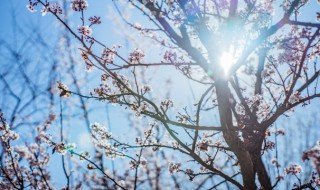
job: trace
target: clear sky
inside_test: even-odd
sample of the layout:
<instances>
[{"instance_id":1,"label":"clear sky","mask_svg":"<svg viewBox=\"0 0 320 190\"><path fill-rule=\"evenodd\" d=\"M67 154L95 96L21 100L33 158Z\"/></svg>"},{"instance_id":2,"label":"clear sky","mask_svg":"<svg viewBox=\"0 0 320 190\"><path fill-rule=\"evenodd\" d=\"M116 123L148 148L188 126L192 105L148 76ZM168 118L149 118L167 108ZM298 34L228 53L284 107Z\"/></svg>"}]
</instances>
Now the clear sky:
<instances>
[{"instance_id":1,"label":"clear sky","mask_svg":"<svg viewBox=\"0 0 320 190\"><path fill-rule=\"evenodd\" d=\"M6 39L8 42L14 36L19 36L19 33L14 32L15 22L22 23L20 26L25 27L25 30L29 31L33 29L40 31L48 42L53 44L58 40L56 29L57 23L51 14L42 17L40 12L41 6L36 13L30 13L26 8L28 0L2 0L0 8L0 16L1 20L0 33L0 39ZM114 18L119 17L114 9L114 6L111 0L89 0L89 10L85 14L92 16L101 16L102 20L102 25L93 27L93 34L99 36L100 40L108 46L116 44L121 44L125 45L124 49L120 53L127 54L136 46L145 46L146 43L133 39L133 43L127 44L128 38L124 33L130 33L130 28L120 24L124 27L119 27L121 20L115 22ZM174 70L151 70L154 74L153 86L156 86L160 80L164 86L164 81L173 76L173 82L175 86L175 90L173 96L179 99L177 103L189 102L190 108L194 102L193 92L197 98L202 93L204 89L192 83L188 83L186 79L177 76L179 72ZM120 133L128 129L128 122L124 117L125 110L119 107L109 106L110 122L114 133ZM90 148L86 142L88 139L87 132L82 122L75 119L74 125L83 127L72 128L68 133L75 141L78 145L80 149ZM302 10L302 15L301 19L308 21L315 22L316 15L312 15L317 11L320 11L320 4L315 0L310 0L310 4ZM105 107L101 107L93 112L98 114L95 114L90 118L92 122L99 122L107 125ZM297 108L297 112L304 117L308 117L309 113L319 110L319 101L313 101L317 103L302 111L303 113L299 112L301 108ZM154 56L159 56L158 49L153 47L152 44L147 44L150 60ZM76 28L79 22L79 14L72 12L71 19L71 27ZM160 94L164 97L166 92L162 90L163 86L153 88L155 94ZM59 157L53 157L53 162L52 169L55 169L55 163L60 164ZM141 15L133 15L137 22L144 22ZM278 123L285 123L286 117ZM208 121L216 120L216 118L208 118ZM63 179L63 176L55 176L55 177ZM98 83L94 80L93 85ZM17 39L24 40L22 37Z\"/></svg>"}]
</instances>

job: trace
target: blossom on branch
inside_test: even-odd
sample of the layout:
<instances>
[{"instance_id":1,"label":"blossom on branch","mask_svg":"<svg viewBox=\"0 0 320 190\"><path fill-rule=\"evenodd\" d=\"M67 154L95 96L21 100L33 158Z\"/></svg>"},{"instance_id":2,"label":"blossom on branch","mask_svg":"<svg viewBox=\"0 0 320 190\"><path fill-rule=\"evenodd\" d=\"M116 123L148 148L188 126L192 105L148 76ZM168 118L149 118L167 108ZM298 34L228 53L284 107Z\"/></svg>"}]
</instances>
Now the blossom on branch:
<instances>
[{"instance_id":1,"label":"blossom on branch","mask_svg":"<svg viewBox=\"0 0 320 190\"><path fill-rule=\"evenodd\" d=\"M79 12L87 9L88 8L88 4L87 0L74 0L73 2L72 0L70 7L71 5L72 10L77 11Z\"/></svg>"},{"instance_id":2,"label":"blossom on branch","mask_svg":"<svg viewBox=\"0 0 320 190\"><path fill-rule=\"evenodd\" d=\"M78 26L78 32L82 34L84 36L90 36L92 33L92 29L88 26Z\"/></svg>"}]
</instances>

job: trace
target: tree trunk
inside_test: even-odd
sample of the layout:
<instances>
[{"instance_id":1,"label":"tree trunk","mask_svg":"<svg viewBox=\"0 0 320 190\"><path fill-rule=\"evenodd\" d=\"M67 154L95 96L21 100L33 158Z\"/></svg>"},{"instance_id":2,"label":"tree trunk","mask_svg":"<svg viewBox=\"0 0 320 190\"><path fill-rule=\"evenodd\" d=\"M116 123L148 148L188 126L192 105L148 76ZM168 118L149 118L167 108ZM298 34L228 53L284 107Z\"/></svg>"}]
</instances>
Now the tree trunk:
<instances>
[{"instance_id":1,"label":"tree trunk","mask_svg":"<svg viewBox=\"0 0 320 190\"><path fill-rule=\"evenodd\" d=\"M237 135L233 130L232 117L230 102L229 97L230 99L230 92L228 86L228 81L219 79L221 80L216 80L215 87L216 87L219 113L220 119L221 124L225 131L223 132L226 142L232 151L234 152L238 159L240 166L243 179L243 185L245 190L256 190L257 188L255 182L255 178L254 165L252 161L249 152L244 148L243 144Z\"/></svg>"},{"instance_id":2,"label":"tree trunk","mask_svg":"<svg viewBox=\"0 0 320 190\"><path fill-rule=\"evenodd\" d=\"M261 185L264 190L271 190L272 188L272 187L271 181L268 175L264 165L262 161L260 154L258 158L257 156L254 161L254 164L255 170L258 176L259 181Z\"/></svg>"},{"instance_id":3,"label":"tree trunk","mask_svg":"<svg viewBox=\"0 0 320 190\"><path fill-rule=\"evenodd\" d=\"M257 188L255 181L255 176L254 165L251 159L251 158L250 154L246 151L240 153L236 153L236 155L238 159L240 165L244 188L246 190L256 190Z\"/></svg>"}]
</instances>

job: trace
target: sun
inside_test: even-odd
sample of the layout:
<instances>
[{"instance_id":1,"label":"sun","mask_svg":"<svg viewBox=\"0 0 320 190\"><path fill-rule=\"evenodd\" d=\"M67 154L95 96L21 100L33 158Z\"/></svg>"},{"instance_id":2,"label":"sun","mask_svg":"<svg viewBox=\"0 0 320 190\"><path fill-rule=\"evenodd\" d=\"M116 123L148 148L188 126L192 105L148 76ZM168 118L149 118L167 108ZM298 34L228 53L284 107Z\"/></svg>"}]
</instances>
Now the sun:
<instances>
[{"instance_id":1,"label":"sun","mask_svg":"<svg viewBox=\"0 0 320 190\"><path fill-rule=\"evenodd\" d=\"M220 58L220 64L223 69L226 75L229 71L232 66L235 62L234 52L234 48L235 47L231 46L228 51L223 52Z\"/></svg>"}]
</instances>

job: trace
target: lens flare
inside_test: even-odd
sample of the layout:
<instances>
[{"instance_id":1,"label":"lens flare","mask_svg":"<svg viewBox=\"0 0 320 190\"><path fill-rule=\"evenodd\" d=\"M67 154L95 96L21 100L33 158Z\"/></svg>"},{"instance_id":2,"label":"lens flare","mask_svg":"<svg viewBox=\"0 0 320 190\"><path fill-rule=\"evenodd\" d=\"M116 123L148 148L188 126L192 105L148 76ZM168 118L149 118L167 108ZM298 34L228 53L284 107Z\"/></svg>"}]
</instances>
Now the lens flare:
<instances>
[{"instance_id":1,"label":"lens flare","mask_svg":"<svg viewBox=\"0 0 320 190\"><path fill-rule=\"evenodd\" d=\"M228 75L228 73L230 69L234 63L235 61L234 52L234 48L235 47L231 46L228 51L223 52L220 59L220 64L223 69L226 75L227 73Z\"/></svg>"}]
</instances>

